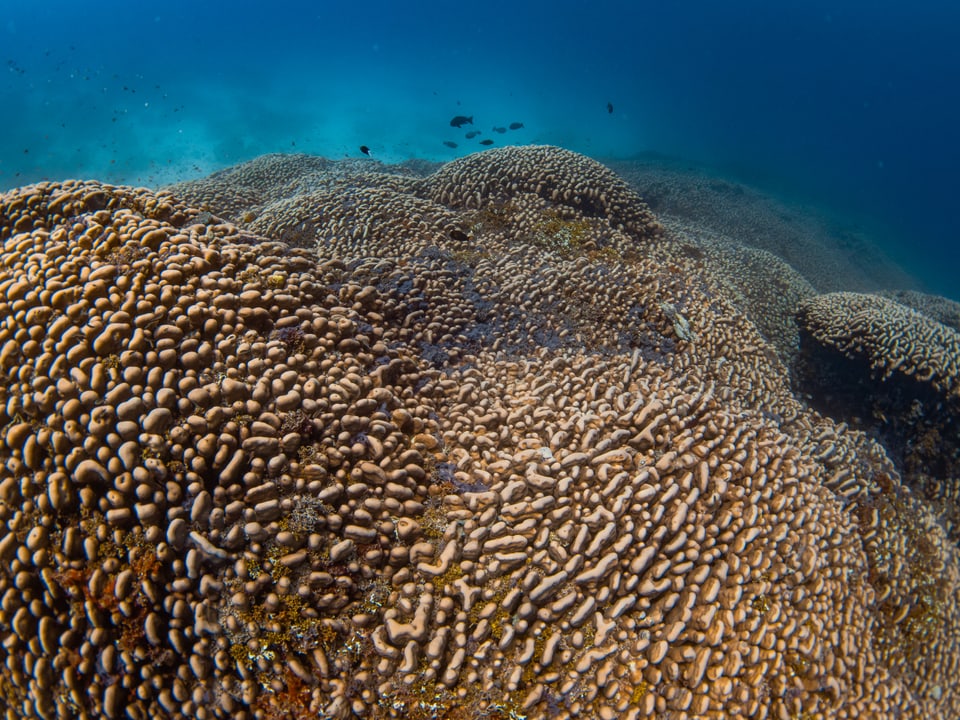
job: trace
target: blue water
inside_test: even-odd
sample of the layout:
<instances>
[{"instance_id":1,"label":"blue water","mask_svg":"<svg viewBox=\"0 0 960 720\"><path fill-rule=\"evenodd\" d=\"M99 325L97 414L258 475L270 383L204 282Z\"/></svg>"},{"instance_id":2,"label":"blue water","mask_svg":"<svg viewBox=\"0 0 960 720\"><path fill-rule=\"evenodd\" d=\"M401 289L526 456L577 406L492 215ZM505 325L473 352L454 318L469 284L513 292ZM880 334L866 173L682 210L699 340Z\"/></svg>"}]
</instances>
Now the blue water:
<instances>
[{"instance_id":1,"label":"blue water","mask_svg":"<svg viewBox=\"0 0 960 720\"><path fill-rule=\"evenodd\" d=\"M484 148L477 142L556 144L600 158L622 158L651 151L689 159L788 198L817 203L858 223L934 292L960 299L956 182L960 153L960 6L940 0L774 3L764 0L647 2L501 1L470 3L370 0L362 2L167 2L152 6L115 0L32 3L5 1L0 29L0 188L47 178L88 177L151 186L200 175L266 152L308 152L332 157L357 156L361 143L386 162L415 157L446 160ZM448 120L458 114L473 116L476 125L452 129ZM490 128L522 121L524 128L497 135ZM473 128L484 134L467 141L463 133Z\"/></svg>"}]
</instances>

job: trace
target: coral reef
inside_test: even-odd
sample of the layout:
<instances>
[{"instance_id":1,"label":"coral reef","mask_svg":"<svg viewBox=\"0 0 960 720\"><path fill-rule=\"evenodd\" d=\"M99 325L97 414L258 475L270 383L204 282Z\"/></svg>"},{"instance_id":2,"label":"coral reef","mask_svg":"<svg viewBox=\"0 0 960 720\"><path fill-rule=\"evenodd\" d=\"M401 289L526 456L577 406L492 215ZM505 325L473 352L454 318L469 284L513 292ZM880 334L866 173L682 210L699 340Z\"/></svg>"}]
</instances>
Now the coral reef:
<instances>
[{"instance_id":1,"label":"coral reef","mask_svg":"<svg viewBox=\"0 0 960 720\"><path fill-rule=\"evenodd\" d=\"M928 317L954 329L960 332L960 303L942 297L909 290L901 290L897 291L888 291L879 293L924 314Z\"/></svg>"},{"instance_id":2,"label":"coral reef","mask_svg":"<svg viewBox=\"0 0 960 720\"><path fill-rule=\"evenodd\" d=\"M849 360L864 365L867 372L876 382L911 382L923 387L949 411L960 406L960 333L928 317L922 313L881 296L851 293L832 293L815 297L802 304L798 312L798 322L802 330L820 347L842 355Z\"/></svg>"},{"instance_id":3,"label":"coral reef","mask_svg":"<svg viewBox=\"0 0 960 720\"><path fill-rule=\"evenodd\" d=\"M728 247L765 250L786 262L819 292L846 291L870 292L882 288L912 288L916 281L884 254L878 245L870 241L871 231L846 220L840 221L813 205L803 204L764 194L746 185L718 176L712 170L671 163L661 156L655 158L612 162L608 165L631 184L666 226L683 226L690 234L720 237Z\"/></svg>"},{"instance_id":4,"label":"coral reef","mask_svg":"<svg viewBox=\"0 0 960 720\"><path fill-rule=\"evenodd\" d=\"M638 195L604 166L557 147L491 149L430 171L272 155L162 193L88 183L39 184L0 195L0 456L0 626L0 700L15 718L304 718L935 717L959 713L960 573L957 551L925 500L902 483L890 451L858 429L803 404L793 393L786 326L794 302L771 307L765 332L714 250L660 224Z\"/></svg>"},{"instance_id":5,"label":"coral reef","mask_svg":"<svg viewBox=\"0 0 960 720\"><path fill-rule=\"evenodd\" d=\"M821 409L879 435L906 480L930 502L954 541L960 538L960 332L918 311L885 296L835 292L809 299L800 306L797 319L802 334L802 351L797 370L798 381ZM946 300L935 304L929 296L922 305L943 309L951 307Z\"/></svg>"}]
</instances>

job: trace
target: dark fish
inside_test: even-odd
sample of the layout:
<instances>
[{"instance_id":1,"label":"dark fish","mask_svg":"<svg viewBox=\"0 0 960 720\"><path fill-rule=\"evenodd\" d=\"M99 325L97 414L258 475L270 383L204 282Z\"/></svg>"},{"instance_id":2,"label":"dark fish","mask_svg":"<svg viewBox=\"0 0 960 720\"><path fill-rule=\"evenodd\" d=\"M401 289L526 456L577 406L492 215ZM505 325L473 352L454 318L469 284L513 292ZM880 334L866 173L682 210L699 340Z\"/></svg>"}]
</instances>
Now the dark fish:
<instances>
[{"instance_id":1,"label":"dark fish","mask_svg":"<svg viewBox=\"0 0 960 720\"><path fill-rule=\"evenodd\" d=\"M451 119L450 124L451 126L459 128L466 124L473 124L473 116L465 117L467 116L460 116L458 115Z\"/></svg>"},{"instance_id":2,"label":"dark fish","mask_svg":"<svg viewBox=\"0 0 960 720\"><path fill-rule=\"evenodd\" d=\"M492 129L494 132L501 133L501 134L506 132L506 128L502 127L493 127Z\"/></svg>"},{"instance_id":3,"label":"dark fish","mask_svg":"<svg viewBox=\"0 0 960 720\"><path fill-rule=\"evenodd\" d=\"M520 122L514 122L509 125L509 129L514 130L524 128L524 124Z\"/></svg>"},{"instance_id":4,"label":"dark fish","mask_svg":"<svg viewBox=\"0 0 960 720\"><path fill-rule=\"evenodd\" d=\"M454 240L460 242L466 242L470 239L468 235L464 232L458 229L454 229L450 231L450 237Z\"/></svg>"},{"instance_id":5,"label":"dark fish","mask_svg":"<svg viewBox=\"0 0 960 720\"><path fill-rule=\"evenodd\" d=\"M369 147L365 145L361 145L359 149L361 153L362 153L367 156L371 156L371 151Z\"/></svg>"},{"instance_id":6,"label":"dark fish","mask_svg":"<svg viewBox=\"0 0 960 720\"><path fill-rule=\"evenodd\" d=\"M607 108L608 114L612 114L613 110L613 106L612 103L608 102L607 104Z\"/></svg>"},{"instance_id":7,"label":"dark fish","mask_svg":"<svg viewBox=\"0 0 960 720\"><path fill-rule=\"evenodd\" d=\"M479 142L479 144L487 146L493 145L494 141L491 139L484 139Z\"/></svg>"},{"instance_id":8,"label":"dark fish","mask_svg":"<svg viewBox=\"0 0 960 720\"><path fill-rule=\"evenodd\" d=\"M477 131L475 130L469 132L465 134L466 139L471 139L481 134L481 131Z\"/></svg>"},{"instance_id":9,"label":"dark fish","mask_svg":"<svg viewBox=\"0 0 960 720\"><path fill-rule=\"evenodd\" d=\"M443 144L448 147L451 148L456 148L458 147L457 143L450 141L444 141Z\"/></svg>"}]
</instances>

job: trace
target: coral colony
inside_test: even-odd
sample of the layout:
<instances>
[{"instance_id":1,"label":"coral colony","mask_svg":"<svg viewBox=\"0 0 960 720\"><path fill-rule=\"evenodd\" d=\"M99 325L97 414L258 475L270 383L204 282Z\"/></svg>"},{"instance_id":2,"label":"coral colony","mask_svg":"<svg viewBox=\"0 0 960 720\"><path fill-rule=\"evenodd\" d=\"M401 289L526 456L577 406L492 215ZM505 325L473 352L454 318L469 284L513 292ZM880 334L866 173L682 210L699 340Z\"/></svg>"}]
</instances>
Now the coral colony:
<instances>
[{"instance_id":1,"label":"coral colony","mask_svg":"<svg viewBox=\"0 0 960 720\"><path fill-rule=\"evenodd\" d=\"M10 718L643 718L928 718L960 715L957 513L958 332L924 314L891 298L841 293L818 296L801 276L770 254L691 238L661 222L624 180L594 160L554 147L508 147L463 157L428 174L370 163L274 155L159 192L78 181L27 186L0 195L0 421L2 445L0 564L0 701ZM852 382L859 390L856 416L834 400ZM893 386L909 389L916 402L880 401Z\"/></svg>"}]
</instances>

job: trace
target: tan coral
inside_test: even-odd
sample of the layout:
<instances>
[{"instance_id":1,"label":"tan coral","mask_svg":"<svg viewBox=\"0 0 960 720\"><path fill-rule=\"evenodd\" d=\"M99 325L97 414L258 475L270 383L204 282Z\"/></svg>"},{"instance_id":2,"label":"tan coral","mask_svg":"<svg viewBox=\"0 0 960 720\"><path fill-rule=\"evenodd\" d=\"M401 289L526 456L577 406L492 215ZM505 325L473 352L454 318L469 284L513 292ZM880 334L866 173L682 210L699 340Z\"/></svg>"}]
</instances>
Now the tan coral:
<instances>
[{"instance_id":1,"label":"tan coral","mask_svg":"<svg viewBox=\"0 0 960 720\"><path fill-rule=\"evenodd\" d=\"M939 515L951 538L959 537L960 505L957 501L957 478L960 474L960 335L957 331L887 297L840 293L811 298L802 305L797 318L805 339L799 378L815 400L839 415L844 407L848 420L896 439L889 450L910 485L931 503L931 509Z\"/></svg>"},{"instance_id":2,"label":"tan coral","mask_svg":"<svg viewBox=\"0 0 960 720\"><path fill-rule=\"evenodd\" d=\"M960 332L960 303L941 296L927 294L916 291L903 290L892 292L882 292L881 294L922 313L931 318Z\"/></svg>"},{"instance_id":3,"label":"tan coral","mask_svg":"<svg viewBox=\"0 0 960 720\"><path fill-rule=\"evenodd\" d=\"M246 211L225 174L178 190L209 212L194 211L168 195L88 184L27 189L3 196L3 298L0 334L5 477L0 482L0 620L6 627L0 690L18 717L93 715L147 717L542 717L747 716L918 717L957 712L960 700L948 680L957 663L957 556L921 503L905 494L880 447L797 402L776 353L744 312L697 277L699 258L680 255L636 197L594 162L564 151L539 148L472 159L420 180L345 165L326 172L310 160L269 158L237 170L262 197L244 231L216 218ZM314 255L265 238L318 216L326 229ZM899 646L921 630L940 666L919 677ZM362 204L346 206L334 184L362 174ZM559 196L545 187L536 159L561 179ZM578 187L578 168L601 204L586 203ZM452 178L462 178L470 201L450 197ZM874 518L892 510L905 521L881 528Z\"/></svg>"},{"instance_id":4,"label":"tan coral","mask_svg":"<svg viewBox=\"0 0 960 720\"><path fill-rule=\"evenodd\" d=\"M918 312L896 302L879 296L850 293L833 293L812 298L803 304L797 313L800 326L819 345L866 364L867 368L881 380L897 377L908 379L929 387L950 403L960 406L960 334Z\"/></svg>"},{"instance_id":5,"label":"tan coral","mask_svg":"<svg viewBox=\"0 0 960 720\"><path fill-rule=\"evenodd\" d=\"M260 662L287 647L286 629L337 634L343 631L331 618L390 561L379 543L394 532L388 516L418 515L415 497L427 498L404 470L382 458L384 445L401 458L406 442L391 421L391 411L404 405L396 381L417 382L410 363L360 329L376 299L361 288L342 287L359 314L329 295L323 272L307 255L276 244L229 245L239 234L234 226L189 224L190 213L163 195L88 185L48 186L5 197L4 213L28 212L47 221L50 228L5 235L3 312L12 319L0 336L4 347L18 346L3 365L5 479L2 484L6 560L13 564L0 582L8 599L2 617L19 631L6 645L10 657L26 657L32 671L12 670L5 686L9 704L29 701L36 715L119 715L123 707L141 716L191 716L209 704L206 698L246 663ZM415 431L424 430L423 409L414 407L407 421ZM368 475L376 488L360 505L356 491ZM20 532L31 539L14 557L9 552ZM176 226L150 218L146 212L179 219ZM306 617L302 600L321 589ZM43 631L43 646L30 645L29 633ZM87 209L99 197L114 211ZM71 627L65 640L48 629ZM191 697L182 683L207 690ZM346 540L357 543L355 552L342 550ZM31 603L45 610L24 615ZM19 576L17 600L9 594ZM352 495L338 488L351 481Z\"/></svg>"},{"instance_id":6,"label":"tan coral","mask_svg":"<svg viewBox=\"0 0 960 720\"><path fill-rule=\"evenodd\" d=\"M469 155L447 164L423 182L424 189L431 199L451 207L479 209L493 201L530 194L550 202L568 206L588 217L606 217L614 225L642 239L656 237L662 229L641 198L610 170L590 158L554 146L513 146Z\"/></svg>"}]
</instances>

